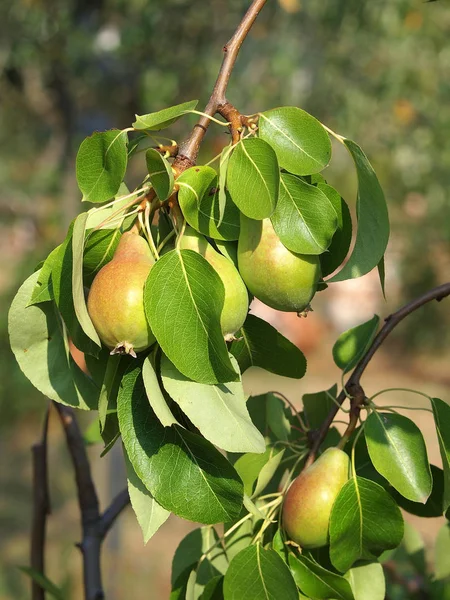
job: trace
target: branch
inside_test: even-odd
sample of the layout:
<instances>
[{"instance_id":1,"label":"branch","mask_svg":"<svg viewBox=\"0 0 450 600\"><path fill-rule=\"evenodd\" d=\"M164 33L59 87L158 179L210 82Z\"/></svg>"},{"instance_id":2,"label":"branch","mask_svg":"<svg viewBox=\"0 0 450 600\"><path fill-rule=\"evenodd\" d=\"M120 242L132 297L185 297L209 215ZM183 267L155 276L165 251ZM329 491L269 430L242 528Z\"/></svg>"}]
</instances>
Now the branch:
<instances>
[{"instance_id":1,"label":"branch","mask_svg":"<svg viewBox=\"0 0 450 600\"><path fill-rule=\"evenodd\" d=\"M47 451L47 439L49 416L49 406L45 415L41 439L40 441L32 446L33 470L33 510L31 540L30 557L31 568L45 575L45 546L47 517L50 513L50 506L48 484ZM32 600L45 600L45 590L32 578Z\"/></svg>"},{"instance_id":2,"label":"branch","mask_svg":"<svg viewBox=\"0 0 450 600\"><path fill-rule=\"evenodd\" d=\"M356 390L361 389L360 380L363 373L376 352L381 346L387 337L398 324L409 315L424 305L434 300L440 301L450 295L450 282L436 287L408 303L385 319L385 323L377 335L367 351L358 363L345 386L337 398L337 403L333 405L314 440L307 460L305 464L305 468L314 461L319 448L325 437L341 405L349 395L352 396Z\"/></svg>"},{"instance_id":3,"label":"branch","mask_svg":"<svg viewBox=\"0 0 450 600\"><path fill-rule=\"evenodd\" d=\"M120 514L130 503L130 499L128 489L125 489L120 492L117 495L113 500L110 505L105 511L101 517L98 526L99 534L103 540L104 538Z\"/></svg>"},{"instance_id":4,"label":"branch","mask_svg":"<svg viewBox=\"0 0 450 600\"><path fill-rule=\"evenodd\" d=\"M232 125L232 135L236 128L236 116L241 114L226 100L226 92L230 77L233 69L241 46L257 17L267 0L254 0L229 42L223 47L224 57L212 94L204 111L206 115L213 116L218 112L224 116L229 114ZM180 147L178 155L173 165L176 171L180 172L195 165L200 145L211 122L207 117L201 117L195 126L190 136Z\"/></svg>"}]
</instances>

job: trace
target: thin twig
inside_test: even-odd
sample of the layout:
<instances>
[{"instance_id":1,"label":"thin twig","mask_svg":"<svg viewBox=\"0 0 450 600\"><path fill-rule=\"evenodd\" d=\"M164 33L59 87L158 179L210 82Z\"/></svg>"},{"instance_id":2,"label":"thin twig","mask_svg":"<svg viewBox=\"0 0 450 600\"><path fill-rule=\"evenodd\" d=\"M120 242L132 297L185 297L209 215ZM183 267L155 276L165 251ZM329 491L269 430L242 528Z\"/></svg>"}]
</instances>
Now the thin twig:
<instances>
[{"instance_id":1,"label":"thin twig","mask_svg":"<svg viewBox=\"0 0 450 600\"><path fill-rule=\"evenodd\" d=\"M360 388L360 380L363 373L376 352L395 327L406 317L424 305L434 300L440 301L450 295L450 282L432 289L405 305L397 311L386 318L385 323L364 355L360 360L351 375L345 387L338 396L336 404L332 406L326 418L320 428L312 446L307 460L305 464L305 468L313 462L320 446L324 439L339 409L339 406L344 402L348 395L352 395L352 390Z\"/></svg>"},{"instance_id":2,"label":"thin twig","mask_svg":"<svg viewBox=\"0 0 450 600\"><path fill-rule=\"evenodd\" d=\"M98 526L99 534L103 540L104 538L113 525L115 521L121 513L130 503L130 499L128 489L125 489L120 492L117 495L113 500L110 505L105 511L101 517Z\"/></svg>"},{"instance_id":3,"label":"thin twig","mask_svg":"<svg viewBox=\"0 0 450 600\"><path fill-rule=\"evenodd\" d=\"M32 446L33 470L33 510L31 540L30 557L30 563L32 568L45 576L45 551L46 529L47 517L50 513L50 505L48 483L47 448L47 440L49 416L49 406L45 415L42 432L41 440ZM32 578L32 600L45 600L45 590Z\"/></svg>"}]
</instances>

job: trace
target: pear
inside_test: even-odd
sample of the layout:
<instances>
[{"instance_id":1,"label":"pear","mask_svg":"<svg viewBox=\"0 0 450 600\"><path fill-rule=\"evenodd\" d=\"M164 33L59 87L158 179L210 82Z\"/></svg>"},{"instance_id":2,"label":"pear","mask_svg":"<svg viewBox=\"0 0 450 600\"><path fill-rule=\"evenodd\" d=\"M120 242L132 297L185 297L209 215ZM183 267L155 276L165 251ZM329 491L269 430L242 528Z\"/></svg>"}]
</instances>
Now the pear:
<instances>
[{"instance_id":1,"label":"pear","mask_svg":"<svg viewBox=\"0 0 450 600\"><path fill-rule=\"evenodd\" d=\"M301 313L308 306L317 289L317 285L321 275L319 256L302 255L291 252L282 243L276 234L269 218L261 221L250 219L241 214L241 224L238 248L238 265L241 276L251 293L265 304L280 311Z\"/></svg>"},{"instance_id":2,"label":"pear","mask_svg":"<svg viewBox=\"0 0 450 600\"><path fill-rule=\"evenodd\" d=\"M225 289L224 305L222 311L220 321L222 332L227 341L234 339L234 333L241 328L247 316L249 301L247 290L243 281L231 260L216 251L208 242L205 237L198 233L192 228L187 226L184 234L180 242L180 248L194 250L203 256L215 270L221 279Z\"/></svg>"},{"instance_id":3,"label":"pear","mask_svg":"<svg viewBox=\"0 0 450 600\"><path fill-rule=\"evenodd\" d=\"M284 500L282 512L283 526L290 539L305 549L321 547L327 545L329 524L332 507L341 489L348 480L350 463L348 455L343 451L337 448L328 448L313 464L302 472L292 483L288 490Z\"/></svg>"},{"instance_id":4,"label":"pear","mask_svg":"<svg viewBox=\"0 0 450 600\"><path fill-rule=\"evenodd\" d=\"M95 277L89 292L87 306L90 317L101 340L108 348L112 349L111 354L129 354L135 357L136 353L149 347L155 340L145 316L143 294L144 286L154 260L147 242L135 232L126 232L122 236L112 260L101 269Z\"/></svg>"}]
</instances>

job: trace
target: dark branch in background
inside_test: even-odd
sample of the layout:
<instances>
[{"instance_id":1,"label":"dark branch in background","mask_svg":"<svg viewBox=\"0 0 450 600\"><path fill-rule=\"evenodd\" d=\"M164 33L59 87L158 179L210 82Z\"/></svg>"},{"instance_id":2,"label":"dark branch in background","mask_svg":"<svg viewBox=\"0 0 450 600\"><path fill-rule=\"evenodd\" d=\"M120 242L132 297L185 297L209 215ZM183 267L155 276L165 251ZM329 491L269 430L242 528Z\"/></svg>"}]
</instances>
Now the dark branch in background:
<instances>
[{"instance_id":1,"label":"dark branch in background","mask_svg":"<svg viewBox=\"0 0 450 600\"><path fill-rule=\"evenodd\" d=\"M74 468L82 526L82 542L78 544L83 556L83 565L85 600L104 600L104 595L101 578L101 568L100 561L102 541L120 513L129 503L128 491L123 491L117 496L102 516L100 512L98 498L91 474L90 466L83 438L72 409L60 404L54 403L62 424Z\"/></svg>"},{"instance_id":2,"label":"dark branch in background","mask_svg":"<svg viewBox=\"0 0 450 600\"><path fill-rule=\"evenodd\" d=\"M237 141L236 133L242 125L241 114L226 100L226 92L230 77L233 69L241 46L257 17L267 0L254 0L229 42L223 48L224 58L212 93L204 112L211 117L218 113L231 122L233 142ZM180 145L178 155L173 164L175 170L182 171L195 165L199 149L211 121L206 117L201 117L187 140Z\"/></svg>"},{"instance_id":3,"label":"dark branch in background","mask_svg":"<svg viewBox=\"0 0 450 600\"><path fill-rule=\"evenodd\" d=\"M32 446L33 492L33 510L31 539L30 562L32 568L39 573L45 574L45 551L46 529L47 517L50 513L50 505L48 483L47 452L47 440L49 416L49 406L45 415L41 439L40 441ZM45 592L41 586L32 578L32 600L45 600Z\"/></svg>"},{"instance_id":4,"label":"dark branch in background","mask_svg":"<svg viewBox=\"0 0 450 600\"><path fill-rule=\"evenodd\" d=\"M337 404L333 405L314 440L307 460L305 464L305 468L313 462L320 447L339 409L348 396L352 396L356 397L355 392L360 393L361 403L364 401L364 394L360 385L360 380L363 373L376 352L391 332L403 319L427 303L435 300L440 301L450 295L450 283L446 283L431 290L405 305L397 311L386 318L385 323L375 338L368 350L358 363L345 386L337 398ZM356 426L357 420L352 419L352 409L349 427L353 422L353 430L348 428L345 435L349 437Z\"/></svg>"}]
</instances>

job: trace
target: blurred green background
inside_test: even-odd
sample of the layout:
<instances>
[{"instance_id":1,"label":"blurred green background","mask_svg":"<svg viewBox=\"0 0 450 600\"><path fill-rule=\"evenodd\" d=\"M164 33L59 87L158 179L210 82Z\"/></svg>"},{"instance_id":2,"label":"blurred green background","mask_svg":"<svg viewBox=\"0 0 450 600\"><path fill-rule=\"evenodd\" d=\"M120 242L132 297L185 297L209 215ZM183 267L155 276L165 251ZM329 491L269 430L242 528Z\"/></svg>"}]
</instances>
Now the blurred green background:
<instances>
[{"instance_id":1,"label":"blurred green background","mask_svg":"<svg viewBox=\"0 0 450 600\"><path fill-rule=\"evenodd\" d=\"M61 239L69 222L82 208L73 170L78 145L93 130L130 126L135 116L198 97L204 107L220 66L222 45L228 40L249 4L248 0L3 0L0 4L0 354L0 519L1 551L0 600L29 598L27 580L15 567L28 561L27 537L30 520L30 444L36 441L46 402L22 376L10 352L7 339L7 309L19 284ZM387 256L387 306L372 275L358 281L339 284L319 295L315 312L303 323L272 314L267 316L304 349L312 369L303 383L248 377L248 392L279 386L298 402L303 393L326 388L340 377L331 360L329 350L336 333L379 312L384 316L401 303L450 278L450 142L450 4L445 0L430 3L414 0L269 0L244 45L230 83L228 97L243 113L250 114L279 105L294 105L305 109L339 133L360 143L374 166L386 193L392 222L392 237ZM394 384L412 386L445 397L450 381L449 368L450 310L445 302L425 307L400 328L372 368L368 386L379 389L380 373ZM189 526L173 518L145 549L131 514L127 514L109 540L105 560L107 598L167 598L172 552ZM79 535L72 474L56 422L51 426L51 469L53 513L49 534L49 573L57 583L67 582L67 598L80 598L78 552L73 546ZM123 471L118 456L98 461L99 448L91 450L102 502L123 486ZM336 147L332 165L324 174L354 207L355 175L344 149ZM212 126L201 154L208 159L230 140L222 128ZM189 115L166 133L181 141L196 120ZM129 184L134 185L143 174L143 163L134 161ZM438 457L432 435L430 455ZM93 418L83 414L83 426Z\"/></svg>"}]
</instances>

